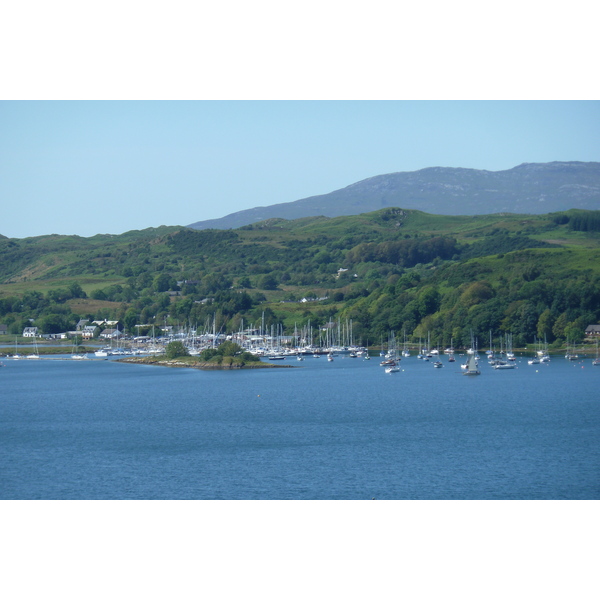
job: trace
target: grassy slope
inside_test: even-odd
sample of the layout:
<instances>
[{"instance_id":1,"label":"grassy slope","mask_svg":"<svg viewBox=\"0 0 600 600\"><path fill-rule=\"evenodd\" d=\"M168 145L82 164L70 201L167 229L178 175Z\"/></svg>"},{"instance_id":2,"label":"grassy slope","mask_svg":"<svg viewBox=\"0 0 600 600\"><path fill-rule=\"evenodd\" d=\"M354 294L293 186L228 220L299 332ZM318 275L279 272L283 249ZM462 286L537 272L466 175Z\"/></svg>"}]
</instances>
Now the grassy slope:
<instances>
[{"instance_id":1,"label":"grassy slope","mask_svg":"<svg viewBox=\"0 0 600 600\"><path fill-rule=\"evenodd\" d=\"M327 242L334 242L344 250L362 242L396 240L417 234L422 237L442 235L453 236L466 244L487 238L495 229L524 234L536 239L562 244L554 249L538 249L531 255L559 272L583 269L599 270L598 256L599 237L572 231L565 225L555 225L549 215L485 215L473 217L432 215L417 210L385 209L373 213L337 218L315 217L290 221L276 219L235 230L236 240L213 249L206 243L199 253L192 247L185 257L186 269L199 263L199 254L207 261L208 268L236 260L234 252L244 247L250 256L260 249L278 249L277 256L285 258L292 245L301 248L295 256L312 256ZM0 296L18 295L31 290L46 291L77 281L88 294L95 289L125 283L127 278L119 273L122 266L169 262L171 272L182 256L170 247L171 237L183 228L162 227L130 232L118 236L100 235L89 238L56 235L20 240L0 240L3 259L0 264ZM484 257L472 260L483 262L496 273L511 267L507 258ZM73 311L92 312L91 303L73 303ZM292 289L287 287L279 292L268 293L268 299L276 300ZM319 292L325 289L307 286L292 288L300 293L312 290ZM208 231L193 231L193 240L201 241Z\"/></svg>"}]
</instances>

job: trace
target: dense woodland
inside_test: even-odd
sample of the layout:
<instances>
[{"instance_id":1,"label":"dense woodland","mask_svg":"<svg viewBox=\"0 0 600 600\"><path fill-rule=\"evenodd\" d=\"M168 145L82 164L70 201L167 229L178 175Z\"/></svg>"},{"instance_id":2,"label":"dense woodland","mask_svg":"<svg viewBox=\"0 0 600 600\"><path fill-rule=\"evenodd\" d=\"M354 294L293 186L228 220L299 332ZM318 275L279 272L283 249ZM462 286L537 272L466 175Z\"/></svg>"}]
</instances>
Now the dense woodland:
<instances>
[{"instance_id":1,"label":"dense woodland","mask_svg":"<svg viewBox=\"0 0 600 600\"><path fill-rule=\"evenodd\" d=\"M0 237L0 321L11 335L19 335L26 326L36 325L42 334L72 330L80 319L116 319L129 334L147 333L153 326L178 325L200 330L213 326L226 333L244 328L281 326L286 334L309 326L316 332L330 322L351 322L354 341L377 345L393 332L401 340L405 334L411 343L429 337L434 345L468 346L473 334L485 346L491 332L494 340L511 333L515 348L540 339L556 346L582 342L587 325L600 322L600 211L574 210L546 215L489 215L466 217L431 215L419 211L394 208L356 216L331 218L317 217L290 221L274 219L232 230L196 230L180 227L161 227L114 236L102 235L86 238L53 235L19 240Z\"/></svg>"}]
</instances>

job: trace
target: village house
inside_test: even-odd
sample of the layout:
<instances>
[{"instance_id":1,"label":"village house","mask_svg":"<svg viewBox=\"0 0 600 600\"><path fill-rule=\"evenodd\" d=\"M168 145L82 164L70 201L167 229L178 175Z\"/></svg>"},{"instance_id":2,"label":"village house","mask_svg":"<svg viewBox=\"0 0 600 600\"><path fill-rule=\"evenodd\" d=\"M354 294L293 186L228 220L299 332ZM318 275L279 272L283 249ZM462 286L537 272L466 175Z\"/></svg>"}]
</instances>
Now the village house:
<instances>
[{"instance_id":1,"label":"village house","mask_svg":"<svg viewBox=\"0 0 600 600\"><path fill-rule=\"evenodd\" d=\"M67 339L68 337L68 333L66 332L62 332L60 333L56 333L48 334L41 336L45 339L52 340L56 340ZM69 334L71 333L70 331Z\"/></svg>"},{"instance_id":2,"label":"village house","mask_svg":"<svg viewBox=\"0 0 600 600\"><path fill-rule=\"evenodd\" d=\"M91 323L100 327L117 328L119 321L117 320L95 320Z\"/></svg>"},{"instance_id":3,"label":"village house","mask_svg":"<svg viewBox=\"0 0 600 600\"><path fill-rule=\"evenodd\" d=\"M177 281L177 286L181 288L184 285L198 285L200 282L197 280L184 280L180 281Z\"/></svg>"},{"instance_id":4,"label":"village house","mask_svg":"<svg viewBox=\"0 0 600 600\"><path fill-rule=\"evenodd\" d=\"M123 334L117 329L105 329L100 333L99 337L103 339L118 339Z\"/></svg>"},{"instance_id":5,"label":"village house","mask_svg":"<svg viewBox=\"0 0 600 600\"><path fill-rule=\"evenodd\" d=\"M599 337L600 335L600 324L591 324L586 328L585 332L585 336L588 337Z\"/></svg>"},{"instance_id":6,"label":"village house","mask_svg":"<svg viewBox=\"0 0 600 600\"><path fill-rule=\"evenodd\" d=\"M0 324L0 335L7 335L8 331L8 326L4 324Z\"/></svg>"},{"instance_id":7,"label":"village house","mask_svg":"<svg viewBox=\"0 0 600 600\"><path fill-rule=\"evenodd\" d=\"M32 338L37 336L38 334L38 328L36 327L25 327L22 334L23 337Z\"/></svg>"},{"instance_id":8,"label":"village house","mask_svg":"<svg viewBox=\"0 0 600 600\"><path fill-rule=\"evenodd\" d=\"M92 339L96 333L99 329L100 328L95 325L85 325L80 331L80 333L83 339Z\"/></svg>"}]
</instances>

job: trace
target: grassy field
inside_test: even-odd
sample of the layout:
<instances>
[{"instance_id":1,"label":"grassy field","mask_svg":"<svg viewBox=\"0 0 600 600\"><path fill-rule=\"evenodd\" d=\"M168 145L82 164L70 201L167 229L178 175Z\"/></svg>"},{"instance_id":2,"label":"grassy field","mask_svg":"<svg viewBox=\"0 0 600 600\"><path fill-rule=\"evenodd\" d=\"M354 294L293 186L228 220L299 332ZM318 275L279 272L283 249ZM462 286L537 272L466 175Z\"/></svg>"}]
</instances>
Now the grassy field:
<instances>
[{"instance_id":1,"label":"grassy field","mask_svg":"<svg viewBox=\"0 0 600 600\"><path fill-rule=\"evenodd\" d=\"M88 294L94 290L116 284L123 285L126 283L126 278L115 276L85 277L87 276L74 276L72 277L63 277L52 279L31 279L10 283L0 283L0 297L16 296L20 296L27 292L35 291L40 292L45 294L49 291L67 287L72 283L79 283L84 291Z\"/></svg>"}]
</instances>

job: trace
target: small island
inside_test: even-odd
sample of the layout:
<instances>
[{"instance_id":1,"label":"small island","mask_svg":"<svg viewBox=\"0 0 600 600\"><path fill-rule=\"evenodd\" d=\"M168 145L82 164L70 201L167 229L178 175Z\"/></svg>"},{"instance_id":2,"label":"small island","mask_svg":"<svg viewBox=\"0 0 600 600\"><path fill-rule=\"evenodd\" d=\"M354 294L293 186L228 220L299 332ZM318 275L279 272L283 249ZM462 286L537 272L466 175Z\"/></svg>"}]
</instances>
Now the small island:
<instances>
[{"instance_id":1,"label":"small island","mask_svg":"<svg viewBox=\"0 0 600 600\"><path fill-rule=\"evenodd\" d=\"M172 341L166 347L164 355L154 356L134 356L121 359L117 362L153 365L180 368L194 368L204 370L223 370L246 369L275 368L292 368L292 365L275 365L262 362L258 356L246 351L236 343L227 341L214 348L206 348L196 356L191 356L183 343L179 341Z\"/></svg>"}]
</instances>

